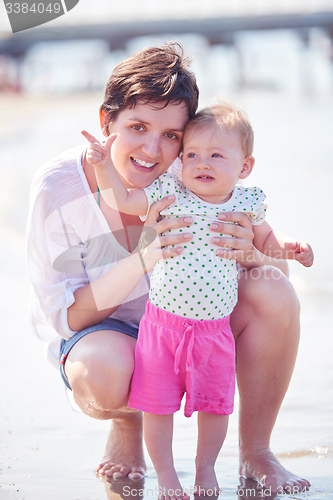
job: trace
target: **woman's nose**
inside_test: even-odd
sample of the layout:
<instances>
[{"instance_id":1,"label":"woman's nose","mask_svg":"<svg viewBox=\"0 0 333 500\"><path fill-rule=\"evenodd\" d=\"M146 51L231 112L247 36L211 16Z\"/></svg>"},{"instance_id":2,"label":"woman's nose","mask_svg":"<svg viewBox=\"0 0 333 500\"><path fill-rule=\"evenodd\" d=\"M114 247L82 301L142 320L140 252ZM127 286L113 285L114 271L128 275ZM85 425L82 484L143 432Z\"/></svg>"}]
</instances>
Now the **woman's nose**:
<instances>
[{"instance_id":1,"label":"woman's nose","mask_svg":"<svg viewBox=\"0 0 333 500\"><path fill-rule=\"evenodd\" d=\"M160 137L154 136L150 136L142 146L142 150L145 154L151 158L155 158L159 156L161 151L161 148Z\"/></svg>"}]
</instances>

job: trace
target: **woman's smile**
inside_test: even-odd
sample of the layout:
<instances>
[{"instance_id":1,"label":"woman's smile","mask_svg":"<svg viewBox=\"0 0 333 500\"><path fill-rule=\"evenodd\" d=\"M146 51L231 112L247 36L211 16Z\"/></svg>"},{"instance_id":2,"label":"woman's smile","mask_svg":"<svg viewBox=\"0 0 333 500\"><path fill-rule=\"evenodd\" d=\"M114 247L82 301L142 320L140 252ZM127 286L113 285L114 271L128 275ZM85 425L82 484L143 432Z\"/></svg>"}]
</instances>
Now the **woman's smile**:
<instances>
[{"instance_id":1,"label":"woman's smile","mask_svg":"<svg viewBox=\"0 0 333 500\"><path fill-rule=\"evenodd\" d=\"M150 169L156 165L157 165L157 162L151 163L147 162L143 160L141 160L137 158L131 158L134 164L139 167L143 167L147 169L147 168Z\"/></svg>"}]
</instances>

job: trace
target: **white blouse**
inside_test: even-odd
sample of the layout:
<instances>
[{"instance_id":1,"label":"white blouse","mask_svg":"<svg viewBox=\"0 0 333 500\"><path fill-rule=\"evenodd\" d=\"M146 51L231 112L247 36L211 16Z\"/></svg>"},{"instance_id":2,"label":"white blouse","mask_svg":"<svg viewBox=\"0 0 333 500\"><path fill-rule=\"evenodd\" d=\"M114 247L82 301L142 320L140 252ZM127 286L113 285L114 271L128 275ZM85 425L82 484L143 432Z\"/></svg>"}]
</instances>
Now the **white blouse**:
<instances>
[{"instance_id":1,"label":"white blouse","mask_svg":"<svg viewBox=\"0 0 333 500\"><path fill-rule=\"evenodd\" d=\"M27 230L27 245L29 270L33 289L31 312L31 327L38 337L49 342L48 353L51 361L58 362L59 349L61 338L68 339L75 333L68 327L67 310L75 301L74 291L94 281L107 272L119 261L128 256L129 252L121 246L112 232L90 189L82 168L82 157L86 150L85 145L65 152L44 165L37 172L31 185L30 206ZM148 296L149 289L145 276L135 288L124 303L119 306L112 317L134 325L138 325ZM123 229L120 214L115 214L120 219L115 222L119 230Z\"/></svg>"}]
</instances>

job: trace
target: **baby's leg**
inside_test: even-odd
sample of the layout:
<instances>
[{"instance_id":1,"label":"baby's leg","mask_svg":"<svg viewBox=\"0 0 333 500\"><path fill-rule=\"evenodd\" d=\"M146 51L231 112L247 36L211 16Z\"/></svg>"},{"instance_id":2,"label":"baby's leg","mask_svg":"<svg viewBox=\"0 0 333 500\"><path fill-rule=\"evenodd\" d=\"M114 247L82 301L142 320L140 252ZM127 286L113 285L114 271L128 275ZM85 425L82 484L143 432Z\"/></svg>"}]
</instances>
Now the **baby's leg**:
<instances>
[{"instance_id":1,"label":"baby's leg","mask_svg":"<svg viewBox=\"0 0 333 500\"><path fill-rule=\"evenodd\" d=\"M183 490L178 478L174 467L172 449L173 423L173 414L167 415L157 415L145 413L143 420L144 437L148 452L153 463L158 478L159 492L160 490L159 498L167 500L176 499L190 500L189 495L183 494Z\"/></svg>"},{"instance_id":2,"label":"baby's leg","mask_svg":"<svg viewBox=\"0 0 333 500\"><path fill-rule=\"evenodd\" d=\"M211 497L219 495L219 488L214 468L217 457L222 446L226 435L228 424L228 416L198 412L198 440L196 462L196 479L195 477L196 494L202 496L206 495L208 490L213 490L207 493Z\"/></svg>"}]
</instances>

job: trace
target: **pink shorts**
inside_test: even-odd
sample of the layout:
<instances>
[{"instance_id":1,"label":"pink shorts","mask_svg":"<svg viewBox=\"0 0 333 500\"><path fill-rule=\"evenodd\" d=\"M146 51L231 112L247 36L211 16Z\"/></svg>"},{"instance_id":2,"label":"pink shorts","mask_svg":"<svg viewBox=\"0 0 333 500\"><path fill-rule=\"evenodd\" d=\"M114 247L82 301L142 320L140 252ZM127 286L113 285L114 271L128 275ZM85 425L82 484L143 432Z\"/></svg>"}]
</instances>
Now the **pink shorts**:
<instances>
[{"instance_id":1,"label":"pink shorts","mask_svg":"<svg viewBox=\"0 0 333 500\"><path fill-rule=\"evenodd\" d=\"M181 401L186 391L185 416L189 417L195 411L227 415L232 413L235 387L235 344L230 325L230 317L213 320L201 321L182 317L163 310L155 306L148 301L146 307L145 313L140 322L139 333L135 354L135 368L131 385L131 391L128 406L152 414L172 414L180 409Z\"/></svg>"}]
</instances>

